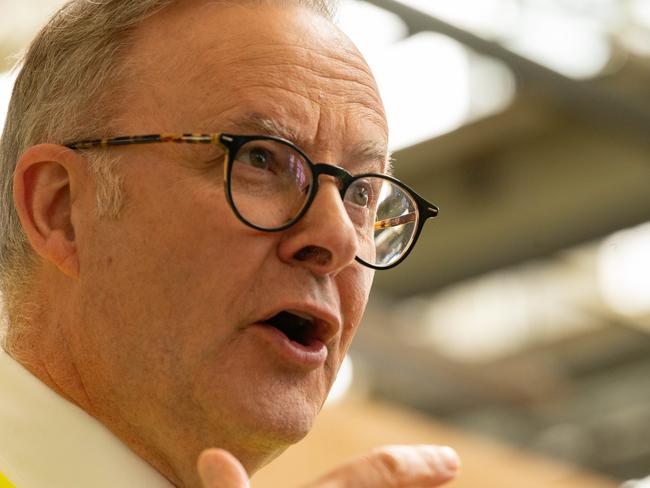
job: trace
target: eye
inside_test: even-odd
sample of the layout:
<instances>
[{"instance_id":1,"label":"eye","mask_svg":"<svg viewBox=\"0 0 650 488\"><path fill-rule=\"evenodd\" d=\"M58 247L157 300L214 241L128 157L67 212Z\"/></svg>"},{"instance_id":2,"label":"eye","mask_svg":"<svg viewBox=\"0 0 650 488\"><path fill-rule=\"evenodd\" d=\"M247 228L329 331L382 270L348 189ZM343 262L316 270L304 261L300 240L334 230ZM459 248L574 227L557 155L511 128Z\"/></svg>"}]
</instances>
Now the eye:
<instances>
[{"instance_id":1,"label":"eye","mask_svg":"<svg viewBox=\"0 0 650 488\"><path fill-rule=\"evenodd\" d=\"M255 168L263 170L269 170L273 161L273 156L268 149L261 147L251 147L253 148L248 148L240 153L237 158L238 160Z\"/></svg>"},{"instance_id":2,"label":"eye","mask_svg":"<svg viewBox=\"0 0 650 488\"><path fill-rule=\"evenodd\" d=\"M367 181L363 180L356 180L351 186L348 190L348 200L355 205L362 207L367 207L372 199L372 189L370 185Z\"/></svg>"}]
</instances>

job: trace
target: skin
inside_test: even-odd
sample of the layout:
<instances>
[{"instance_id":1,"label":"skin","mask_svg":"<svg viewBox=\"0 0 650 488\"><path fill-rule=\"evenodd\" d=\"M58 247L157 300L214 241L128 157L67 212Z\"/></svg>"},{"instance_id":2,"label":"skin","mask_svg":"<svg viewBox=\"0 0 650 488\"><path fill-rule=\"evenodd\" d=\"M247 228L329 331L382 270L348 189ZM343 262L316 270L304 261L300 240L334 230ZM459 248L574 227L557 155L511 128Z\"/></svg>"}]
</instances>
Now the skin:
<instances>
[{"instance_id":1,"label":"skin","mask_svg":"<svg viewBox=\"0 0 650 488\"><path fill-rule=\"evenodd\" d=\"M333 179L324 176L312 208L300 222L286 231L266 234L247 227L234 217L224 196L220 150L216 147L176 146L164 144L109 149L121 159L127 202L118 220L102 219L95 214L95 185L83 156L60 146L45 144L31 148L19 161L15 182L16 205L30 243L40 257L34 296L39 296L41 314L33 313L34 326L13 342L13 354L43 381L104 423L138 454L178 486L244 486L247 471L250 475L308 432L325 399L361 319L374 273L354 261L358 244ZM207 132L260 133L250 122L252 113L270 120L315 160L335 163L354 173L386 169L387 122L375 83L363 58L345 36L325 20L302 8L252 7L222 7L202 2L181 2L152 17L139 27L129 57L133 74L110 135L145 134L155 132ZM250 325L283 310L305 307L325 315L333 331L325 365L311 368L288 363ZM201 452L210 445L227 450L243 465L218 451L203 453L200 480L195 463ZM434 462L427 464L436 484L452 476ZM217 484L218 475L235 477L231 484Z\"/></svg>"},{"instance_id":2,"label":"skin","mask_svg":"<svg viewBox=\"0 0 650 488\"><path fill-rule=\"evenodd\" d=\"M110 149L121 158L128 203L118 221L95 218L89 176L74 154L66 154L79 185L59 208L60 220L70 219L67 235L72 247L60 265L68 272L65 279L47 265L43 275L57 287L48 291L56 320L47 343L56 343L54 330L62 336L67 358L48 362L49 378L60 391L105 423L143 457L175 483L196 484L195 461L203 447L216 445L230 450L251 473L308 432L324 400L363 314L373 273L355 262L357 238L344 210L335 182L325 176L311 211L296 226L282 233L263 233L246 227L234 217L225 199L218 148L155 146ZM129 58L138 69L115 127L120 134L188 131L249 133L249 113L258 113L293 132L297 143L316 161L333 161L353 171L383 170L384 160L353 162L347 148L367 141L386 147L387 131L384 113L373 79L363 59L345 37L324 20L303 9L220 7L181 2L142 25ZM291 366L265 344L248 326L284 308L315 307L330 315L337 332L329 344L326 365L313 369ZM311 245L321 252L302 257L299 252ZM59 168L63 186L67 174Z\"/></svg>"}]
</instances>

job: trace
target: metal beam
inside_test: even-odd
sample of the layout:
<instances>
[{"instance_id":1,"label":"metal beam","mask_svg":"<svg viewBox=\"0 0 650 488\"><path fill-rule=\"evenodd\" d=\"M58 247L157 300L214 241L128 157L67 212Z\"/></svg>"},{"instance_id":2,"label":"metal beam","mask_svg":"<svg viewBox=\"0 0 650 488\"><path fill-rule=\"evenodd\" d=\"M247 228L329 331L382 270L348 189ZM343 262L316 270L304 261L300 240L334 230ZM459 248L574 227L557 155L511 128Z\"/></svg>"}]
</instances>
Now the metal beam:
<instances>
[{"instance_id":1,"label":"metal beam","mask_svg":"<svg viewBox=\"0 0 650 488\"><path fill-rule=\"evenodd\" d=\"M394 0L366 0L371 3L395 14L403 19L412 34L425 31L437 32L454 39L469 48L481 54L499 59L510 67L521 82L528 86L540 89L555 98L560 106L576 111L589 123L604 125L608 128L632 132L642 141L648 140L648 127L650 127L650 110L640 97L628 96L606 87L593 81L574 80L513 52L495 42L491 42L421 11Z\"/></svg>"}]
</instances>

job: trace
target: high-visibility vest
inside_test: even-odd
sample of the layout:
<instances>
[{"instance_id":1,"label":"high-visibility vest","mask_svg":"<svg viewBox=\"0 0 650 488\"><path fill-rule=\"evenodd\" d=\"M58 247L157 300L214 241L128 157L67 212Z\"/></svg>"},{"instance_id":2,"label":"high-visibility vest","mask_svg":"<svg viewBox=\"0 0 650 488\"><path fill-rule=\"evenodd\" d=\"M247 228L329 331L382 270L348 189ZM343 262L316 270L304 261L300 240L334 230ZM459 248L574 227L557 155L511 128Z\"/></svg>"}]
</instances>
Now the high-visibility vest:
<instances>
[{"instance_id":1,"label":"high-visibility vest","mask_svg":"<svg viewBox=\"0 0 650 488\"><path fill-rule=\"evenodd\" d=\"M15 488L15 487L0 471L0 488Z\"/></svg>"}]
</instances>

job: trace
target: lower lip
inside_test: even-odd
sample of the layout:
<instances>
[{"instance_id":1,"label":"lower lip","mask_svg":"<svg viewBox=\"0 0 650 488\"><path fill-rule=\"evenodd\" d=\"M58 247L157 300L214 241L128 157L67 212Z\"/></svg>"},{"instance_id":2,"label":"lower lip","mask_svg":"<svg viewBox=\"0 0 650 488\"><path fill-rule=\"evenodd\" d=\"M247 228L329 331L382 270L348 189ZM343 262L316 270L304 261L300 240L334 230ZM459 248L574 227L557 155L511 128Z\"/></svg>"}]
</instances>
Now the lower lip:
<instances>
[{"instance_id":1,"label":"lower lip","mask_svg":"<svg viewBox=\"0 0 650 488\"><path fill-rule=\"evenodd\" d=\"M306 345L291 340L282 332L276 328L264 323L256 323L250 327L257 334L277 353L285 360L289 363L308 369L313 369L323 365L327 359L328 351L324 343L318 340L313 339Z\"/></svg>"}]
</instances>

